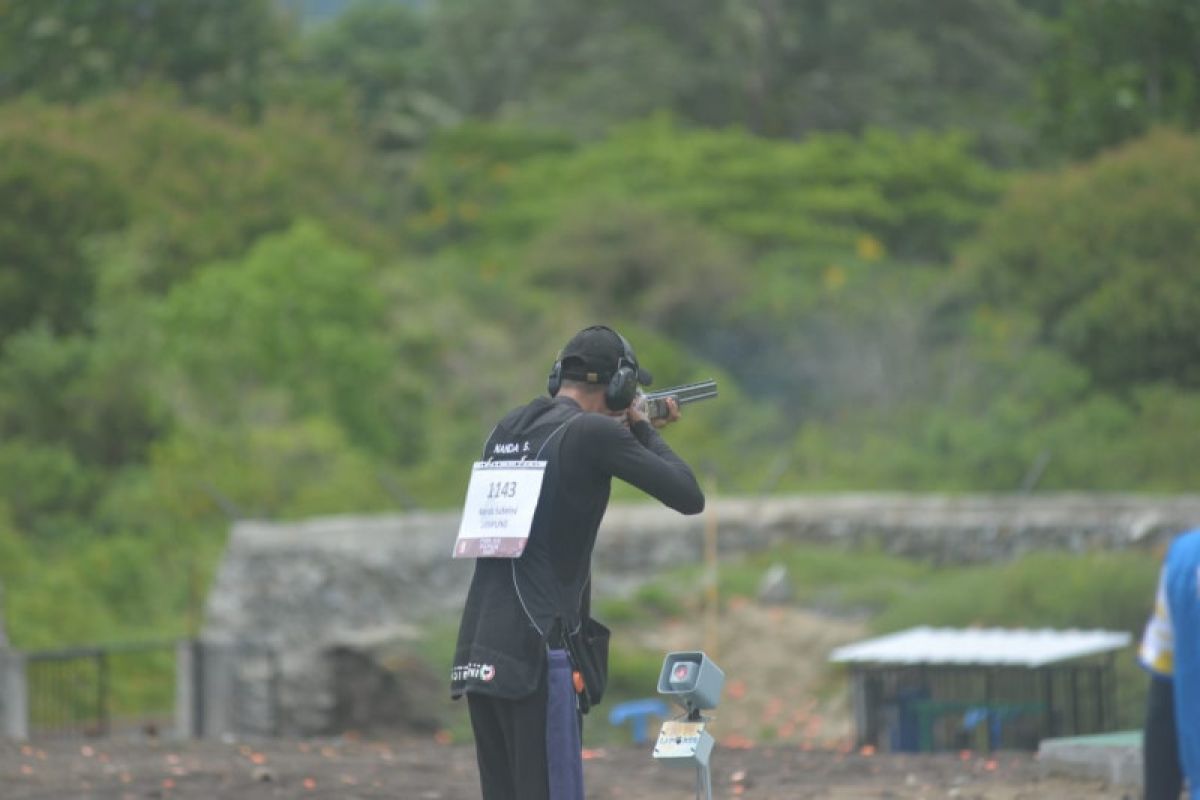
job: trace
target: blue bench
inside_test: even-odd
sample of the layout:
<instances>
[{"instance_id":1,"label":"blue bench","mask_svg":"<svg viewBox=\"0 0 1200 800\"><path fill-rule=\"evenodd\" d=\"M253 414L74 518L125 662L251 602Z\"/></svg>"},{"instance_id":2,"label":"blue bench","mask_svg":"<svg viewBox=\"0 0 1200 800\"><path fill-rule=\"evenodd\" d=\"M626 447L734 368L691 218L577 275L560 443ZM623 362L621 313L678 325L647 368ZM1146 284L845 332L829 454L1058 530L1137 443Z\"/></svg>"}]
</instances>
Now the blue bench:
<instances>
[{"instance_id":1,"label":"blue bench","mask_svg":"<svg viewBox=\"0 0 1200 800\"><path fill-rule=\"evenodd\" d=\"M646 698L619 703L612 708L609 713L609 723L619 727L627 721L632 723L633 741L638 744L646 743L648 739L647 735L648 719L653 716L664 720L670 711L666 703L656 698Z\"/></svg>"}]
</instances>

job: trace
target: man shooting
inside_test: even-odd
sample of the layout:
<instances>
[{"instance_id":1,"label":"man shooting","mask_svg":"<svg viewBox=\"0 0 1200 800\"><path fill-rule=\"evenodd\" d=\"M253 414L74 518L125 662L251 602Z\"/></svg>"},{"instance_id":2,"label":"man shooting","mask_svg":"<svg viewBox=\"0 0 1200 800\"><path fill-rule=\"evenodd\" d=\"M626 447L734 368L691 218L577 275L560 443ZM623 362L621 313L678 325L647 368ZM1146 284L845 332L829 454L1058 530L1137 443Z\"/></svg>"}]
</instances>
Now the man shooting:
<instances>
[{"instance_id":1,"label":"man shooting","mask_svg":"<svg viewBox=\"0 0 1200 800\"><path fill-rule=\"evenodd\" d=\"M484 446L484 459L527 459L545 464L524 550L516 558L478 558L461 622L452 675L452 696L466 695L474 734L484 800L583 800L580 714L602 694L606 669L607 630L590 618L590 577L592 548L609 500L613 476L622 479L683 514L697 514L704 509L704 497L690 468L673 452L655 429L680 419L677 402L667 399L668 416L652 423L640 407L638 386L650 384L650 374L640 367L629 343L613 329L598 325L581 330L564 346L548 378L548 394L510 412L497 424Z\"/></svg>"}]
</instances>

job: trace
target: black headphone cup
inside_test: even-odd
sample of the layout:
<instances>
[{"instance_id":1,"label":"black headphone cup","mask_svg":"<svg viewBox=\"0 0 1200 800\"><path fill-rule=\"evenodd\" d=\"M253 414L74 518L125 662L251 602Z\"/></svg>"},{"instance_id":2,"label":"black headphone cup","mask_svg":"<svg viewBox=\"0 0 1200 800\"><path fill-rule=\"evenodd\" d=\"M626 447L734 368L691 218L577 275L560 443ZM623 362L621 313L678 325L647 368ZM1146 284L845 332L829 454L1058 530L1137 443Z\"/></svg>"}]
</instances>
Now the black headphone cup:
<instances>
[{"instance_id":1,"label":"black headphone cup","mask_svg":"<svg viewBox=\"0 0 1200 800\"><path fill-rule=\"evenodd\" d=\"M637 369L623 362L615 372L610 380L605 392L605 401L608 409L614 411L621 411L627 409L631 404L636 395L638 378Z\"/></svg>"},{"instance_id":2,"label":"black headphone cup","mask_svg":"<svg viewBox=\"0 0 1200 800\"><path fill-rule=\"evenodd\" d=\"M561 387L562 377L562 367L561 360L556 360L548 376L547 385L548 394L552 397L556 396Z\"/></svg>"},{"instance_id":3,"label":"black headphone cup","mask_svg":"<svg viewBox=\"0 0 1200 800\"><path fill-rule=\"evenodd\" d=\"M607 407L613 411L621 411L627 409L631 404L636 395L638 383L638 370L636 358L627 339L616 330L608 328L618 338L623 352L607 388L605 397Z\"/></svg>"}]
</instances>

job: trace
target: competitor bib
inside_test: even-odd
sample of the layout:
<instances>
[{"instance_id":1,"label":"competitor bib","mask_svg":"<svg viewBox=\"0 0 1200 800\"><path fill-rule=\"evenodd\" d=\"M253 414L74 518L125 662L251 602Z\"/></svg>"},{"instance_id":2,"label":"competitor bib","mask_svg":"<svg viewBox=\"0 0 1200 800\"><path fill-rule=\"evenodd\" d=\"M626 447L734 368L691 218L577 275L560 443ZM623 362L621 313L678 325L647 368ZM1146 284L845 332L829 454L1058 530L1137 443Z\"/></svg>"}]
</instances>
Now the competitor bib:
<instances>
[{"instance_id":1,"label":"competitor bib","mask_svg":"<svg viewBox=\"0 0 1200 800\"><path fill-rule=\"evenodd\" d=\"M452 553L453 558L517 558L522 554L529 535L545 472L547 461L483 461L474 463L463 509L459 532Z\"/></svg>"}]
</instances>

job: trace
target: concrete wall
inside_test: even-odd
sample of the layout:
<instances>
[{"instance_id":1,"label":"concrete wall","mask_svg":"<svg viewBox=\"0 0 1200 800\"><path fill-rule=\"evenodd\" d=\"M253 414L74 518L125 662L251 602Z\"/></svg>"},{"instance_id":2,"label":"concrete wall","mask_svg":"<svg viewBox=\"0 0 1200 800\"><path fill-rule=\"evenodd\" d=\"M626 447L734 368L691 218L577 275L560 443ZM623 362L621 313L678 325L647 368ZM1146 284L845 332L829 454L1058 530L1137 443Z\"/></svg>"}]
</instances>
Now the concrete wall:
<instances>
[{"instance_id":1,"label":"concrete wall","mask_svg":"<svg viewBox=\"0 0 1200 800\"><path fill-rule=\"evenodd\" d=\"M432 615L456 612L462 605L473 562L449 558L459 522L458 512L423 513L315 519L296 523L242 522L235 525L208 600L204 638L211 641L250 643L277 649L281 657L280 701L293 719L303 720L294 733L322 732L331 704L328 654L338 647L374 646L413 638L413 625ZM851 548L873 543L888 552L945 563L964 563L1008 559L1033 550L1081 551L1152 547L1200 521L1200 496L1146 496L1071 494L1024 496L991 495L947 496L889 494L845 494L764 499L726 498L708 504L718 523L720 551L727 554L750 553L780 542L811 542ZM623 592L670 566L701 561L706 516L684 517L654 504L610 506L596 547L594 576L598 595Z\"/></svg>"}]
</instances>

